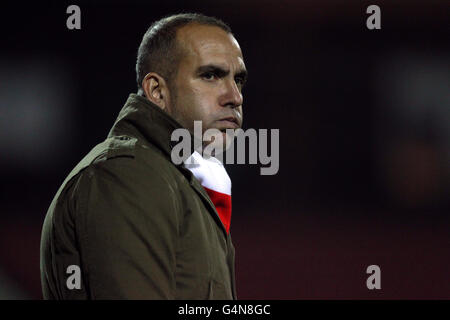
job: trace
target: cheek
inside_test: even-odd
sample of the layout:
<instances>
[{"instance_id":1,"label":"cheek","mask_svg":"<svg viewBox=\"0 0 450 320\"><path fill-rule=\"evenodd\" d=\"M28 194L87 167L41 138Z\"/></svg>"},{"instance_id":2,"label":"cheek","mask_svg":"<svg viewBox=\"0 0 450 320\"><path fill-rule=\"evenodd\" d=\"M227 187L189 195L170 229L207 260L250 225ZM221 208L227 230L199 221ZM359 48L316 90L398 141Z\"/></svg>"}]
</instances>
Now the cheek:
<instances>
[{"instance_id":1,"label":"cheek","mask_svg":"<svg viewBox=\"0 0 450 320\"><path fill-rule=\"evenodd\" d=\"M210 126L210 119L212 118L209 112L210 111L208 107L210 104L207 95L205 95L203 91L190 87L181 89L178 93L176 107L178 115L180 119L179 121L185 126L190 129L193 129L194 125L194 121L202 121L202 125L203 131Z\"/></svg>"},{"instance_id":2,"label":"cheek","mask_svg":"<svg viewBox=\"0 0 450 320\"><path fill-rule=\"evenodd\" d=\"M193 98L194 98L192 107L193 107L195 115L198 120L202 120L204 125L208 127L215 118L215 116L217 113L217 100L214 94L211 90L203 90L200 88L193 90Z\"/></svg>"},{"instance_id":3,"label":"cheek","mask_svg":"<svg viewBox=\"0 0 450 320\"><path fill-rule=\"evenodd\" d=\"M199 81L194 80L191 82L187 82L179 88L177 99L177 104L183 119L193 125L193 120L202 120L203 131L213 126L213 123L222 112L221 108L218 102L219 93L217 92L218 88L214 88Z\"/></svg>"}]
</instances>

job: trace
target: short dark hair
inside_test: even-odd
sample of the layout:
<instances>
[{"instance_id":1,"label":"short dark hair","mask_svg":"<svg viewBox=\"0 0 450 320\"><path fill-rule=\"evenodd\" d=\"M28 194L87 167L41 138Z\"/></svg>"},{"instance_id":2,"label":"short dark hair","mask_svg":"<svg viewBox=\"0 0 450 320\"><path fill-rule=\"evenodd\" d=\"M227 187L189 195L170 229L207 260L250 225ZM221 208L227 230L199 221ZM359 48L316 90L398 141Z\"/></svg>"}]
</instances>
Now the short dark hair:
<instances>
[{"instance_id":1,"label":"short dark hair","mask_svg":"<svg viewBox=\"0 0 450 320\"><path fill-rule=\"evenodd\" d=\"M204 25L216 26L231 34L232 34L231 28L225 23L219 19L201 14L197 13L182 13L168 16L167 16L153 23L148 29L144 35L138 50L136 65L136 78L138 90L142 89L142 82L145 76L150 72L156 72L170 83L175 76L182 53L177 46L176 39L176 33L178 29L188 24L193 23Z\"/></svg>"}]
</instances>

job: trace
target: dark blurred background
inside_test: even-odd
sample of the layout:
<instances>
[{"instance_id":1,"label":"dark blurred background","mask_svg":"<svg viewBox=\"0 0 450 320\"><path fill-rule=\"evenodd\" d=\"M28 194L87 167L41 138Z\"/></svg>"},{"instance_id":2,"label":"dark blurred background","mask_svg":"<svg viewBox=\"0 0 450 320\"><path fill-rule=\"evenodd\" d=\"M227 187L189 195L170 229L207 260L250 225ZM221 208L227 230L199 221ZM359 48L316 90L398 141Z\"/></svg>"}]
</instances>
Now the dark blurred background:
<instances>
[{"instance_id":1,"label":"dark blurred background","mask_svg":"<svg viewBox=\"0 0 450 320\"><path fill-rule=\"evenodd\" d=\"M450 299L450 203L449 199L450 121L450 1L326 1L196 0L187 4L183 1L90 1L25 3L16 1L0 4L0 151L1 197L0 206L0 299L41 299L39 267L39 247L41 227L47 209L60 184L78 161L95 145L105 139L128 94L136 91L134 67L137 49L143 34L153 21L171 13L198 12L218 17L230 24L241 46L249 73L249 82L244 91L244 128L280 129L280 167L277 176L261 176L257 165L227 166L233 182L233 215L231 231L236 249L237 286L239 299ZM366 268L373 263L381 267L381 290L368 290ZM81 7L81 30L68 30L66 9L72 3ZM368 30L366 9L372 3L381 7L381 30Z\"/></svg>"}]
</instances>

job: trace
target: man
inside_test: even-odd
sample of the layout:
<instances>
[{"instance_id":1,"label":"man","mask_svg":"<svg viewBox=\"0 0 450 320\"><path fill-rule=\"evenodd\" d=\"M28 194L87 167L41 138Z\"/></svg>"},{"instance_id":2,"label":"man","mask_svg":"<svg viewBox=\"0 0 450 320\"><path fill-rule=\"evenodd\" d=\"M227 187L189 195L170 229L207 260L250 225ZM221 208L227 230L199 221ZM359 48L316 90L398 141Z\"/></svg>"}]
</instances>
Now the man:
<instances>
[{"instance_id":1,"label":"man","mask_svg":"<svg viewBox=\"0 0 450 320\"><path fill-rule=\"evenodd\" d=\"M186 128L192 133L196 119L202 122L202 131L213 128L223 131L238 128L242 123L242 88L246 79L246 71L241 50L229 27L217 19L197 14L179 14L162 19L151 26L144 36L138 52L136 68L137 73L138 93L130 95L105 141L96 146L71 172L58 191L47 213L43 228L41 243L41 276L44 298L49 299L236 299L234 267L234 249L229 231L231 209L230 182L223 165L212 157L202 157L197 151L190 156L197 159L197 166L175 165L171 160L171 134L175 129ZM224 133L225 140L231 138Z\"/></svg>"}]
</instances>

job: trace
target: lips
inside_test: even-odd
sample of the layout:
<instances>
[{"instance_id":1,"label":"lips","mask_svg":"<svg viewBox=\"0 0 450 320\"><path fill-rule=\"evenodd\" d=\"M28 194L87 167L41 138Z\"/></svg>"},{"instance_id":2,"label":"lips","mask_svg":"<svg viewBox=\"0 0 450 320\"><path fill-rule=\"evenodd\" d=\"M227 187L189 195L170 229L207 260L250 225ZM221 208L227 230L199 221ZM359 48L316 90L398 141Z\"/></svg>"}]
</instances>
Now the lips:
<instances>
[{"instance_id":1,"label":"lips","mask_svg":"<svg viewBox=\"0 0 450 320\"><path fill-rule=\"evenodd\" d=\"M220 123L221 130L230 128L231 129L236 129L240 127L239 123L236 117L229 117L225 118L218 120L219 125Z\"/></svg>"}]
</instances>

